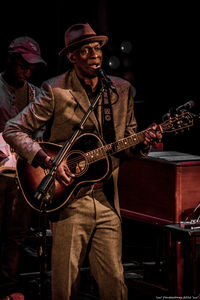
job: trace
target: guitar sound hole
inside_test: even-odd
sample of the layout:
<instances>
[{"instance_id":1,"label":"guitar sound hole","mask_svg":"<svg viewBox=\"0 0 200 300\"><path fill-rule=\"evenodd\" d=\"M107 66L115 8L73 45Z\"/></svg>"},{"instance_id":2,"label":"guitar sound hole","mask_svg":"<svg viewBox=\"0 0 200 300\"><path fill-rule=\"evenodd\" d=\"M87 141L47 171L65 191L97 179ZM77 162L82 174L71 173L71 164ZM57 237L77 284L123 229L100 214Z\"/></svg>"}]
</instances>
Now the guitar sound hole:
<instances>
[{"instance_id":1,"label":"guitar sound hole","mask_svg":"<svg viewBox=\"0 0 200 300\"><path fill-rule=\"evenodd\" d=\"M88 164L87 160L82 152L77 150L78 151L73 151L68 154L66 161L67 165L71 172L75 174L77 177L81 176L86 172L88 168Z\"/></svg>"}]
</instances>

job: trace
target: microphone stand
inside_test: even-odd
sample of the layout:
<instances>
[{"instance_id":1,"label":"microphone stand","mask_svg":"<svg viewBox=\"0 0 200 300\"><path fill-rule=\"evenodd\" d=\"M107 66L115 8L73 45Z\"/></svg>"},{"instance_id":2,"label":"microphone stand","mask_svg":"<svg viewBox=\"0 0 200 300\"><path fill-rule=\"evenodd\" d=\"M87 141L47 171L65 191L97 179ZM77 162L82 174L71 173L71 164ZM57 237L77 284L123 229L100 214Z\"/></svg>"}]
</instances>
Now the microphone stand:
<instances>
[{"instance_id":1,"label":"microphone stand","mask_svg":"<svg viewBox=\"0 0 200 300\"><path fill-rule=\"evenodd\" d=\"M42 241L39 252L41 265L40 272L41 281L40 290L40 295L42 300L46 300L47 296L46 289L45 289L47 281L47 274L46 276L47 268L47 264L46 260L47 256L46 251L46 226L47 222L46 211L48 202L52 199L55 188L55 177L56 171L59 165L63 160L71 147L80 133L84 128L86 122L91 113L94 109L106 87L106 82L104 85L103 81L101 88L98 94L93 101L74 132L70 139L64 143L62 147L55 158L52 164L52 168L49 172L43 179L39 185L35 194L34 197L36 200L41 201L41 212L43 221L42 230Z\"/></svg>"},{"instance_id":2,"label":"microphone stand","mask_svg":"<svg viewBox=\"0 0 200 300\"><path fill-rule=\"evenodd\" d=\"M41 300L46 300L48 299L46 287L48 281L47 270L47 242L46 238L47 224L47 217L46 210L47 204L48 203L44 202L43 209L40 216L42 225L40 238L41 240L39 248L39 252L40 266L40 278L39 291L39 295Z\"/></svg>"},{"instance_id":3,"label":"microphone stand","mask_svg":"<svg viewBox=\"0 0 200 300\"><path fill-rule=\"evenodd\" d=\"M52 196L52 191L54 188L54 182L56 171L58 167L63 160L70 149L73 145L76 139L80 133L84 128L84 126L88 118L95 107L106 87L106 85L102 83L102 86L98 94L93 101L74 132L70 139L64 143L54 160L52 164L52 167L48 174L45 176L39 185L35 194L34 197L36 200L41 201L41 212L45 202L47 203L51 200Z\"/></svg>"}]
</instances>

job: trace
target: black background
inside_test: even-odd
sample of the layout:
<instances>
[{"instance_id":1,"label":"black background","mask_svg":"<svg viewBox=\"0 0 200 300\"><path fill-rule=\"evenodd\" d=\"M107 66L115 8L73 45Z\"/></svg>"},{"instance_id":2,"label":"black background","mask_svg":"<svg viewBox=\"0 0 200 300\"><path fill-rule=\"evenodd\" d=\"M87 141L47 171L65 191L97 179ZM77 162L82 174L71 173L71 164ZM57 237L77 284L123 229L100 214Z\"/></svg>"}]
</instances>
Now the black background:
<instances>
[{"instance_id":1,"label":"black background","mask_svg":"<svg viewBox=\"0 0 200 300\"><path fill-rule=\"evenodd\" d=\"M64 47L64 34L66 29L74 23L88 22L98 34L105 34L109 36L109 43L104 48L104 68L107 73L123 77L126 71L131 71L134 75L132 82L136 90L135 105L135 112L138 122L139 130L144 128L153 122L162 123L162 116L172 107L176 107L190 100L194 100L196 104L194 108L195 113L200 111L199 96L199 72L200 62L199 55L200 51L199 38L200 21L198 5L193 2L169 1L153 1L149 2L137 1L119 1L98 0L96 1L57 1L53 2L39 1L22 2L17 1L4 4L1 9L1 37L0 60L0 71L5 67L7 48L12 39L23 35L27 35L35 39L40 45L43 58L47 61L48 67L41 70L32 79L34 83L39 84L44 80L63 72L66 67L65 58L59 57L58 52ZM178 136L164 138L165 150L169 149L200 154L198 147L199 129L198 122L188 133L184 132ZM126 40L130 41L132 45L132 51L127 55L123 54L120 49L121 43ZM112 55L118 56L120 63L119 69L114 70L109 67L108 62ZM124 58L130 61L129 67L123 64Z\"/></svg>"}]
</instances>

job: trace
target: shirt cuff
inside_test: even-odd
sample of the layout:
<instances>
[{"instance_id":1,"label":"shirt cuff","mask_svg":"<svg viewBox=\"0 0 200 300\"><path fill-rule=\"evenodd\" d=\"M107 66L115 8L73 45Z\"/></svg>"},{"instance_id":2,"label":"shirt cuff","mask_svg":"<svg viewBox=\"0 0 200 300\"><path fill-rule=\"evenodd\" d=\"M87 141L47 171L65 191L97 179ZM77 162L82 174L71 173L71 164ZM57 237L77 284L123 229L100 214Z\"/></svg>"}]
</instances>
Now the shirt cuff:
<instances>
[{"instance_id":1,"label":"shirt cuff","mask_svg":"<svg viewBox=\"0 0 200 300\"><path fill-rule=\"evenodd\" d=\"M35 167L42 166L40 167L45 168L45 163L44 165L45 160L48 155L41 149L36 153L36 154L31 164L33 164L31 165Z\"/></svg>"}]
</instances>

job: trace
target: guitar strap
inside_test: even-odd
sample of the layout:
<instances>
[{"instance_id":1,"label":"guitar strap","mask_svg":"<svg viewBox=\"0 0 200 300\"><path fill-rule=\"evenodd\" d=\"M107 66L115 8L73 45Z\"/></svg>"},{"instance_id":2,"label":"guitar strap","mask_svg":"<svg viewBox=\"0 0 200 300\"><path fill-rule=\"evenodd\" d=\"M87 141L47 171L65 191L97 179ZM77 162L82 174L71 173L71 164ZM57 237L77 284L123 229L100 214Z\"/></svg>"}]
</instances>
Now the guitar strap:
<instances>
[{"instance_id":1,"label":"guitar strap","mask_svg":"<svg viewBox=\"0 0 200 300\"><path fill-rule=\"evenodd\" d=\"M112 107L111 103L110 90L107 88L105 93L102 96L102 106L103 110L102 115L102 128L104 141L108 144L113 142L116 141L116 138L114 126L113 115Z\"/></svg>"},{"instance_id":2,"label":"guitar strap","mask_svg":"<svg viewBox=\"0 0 200 300\"><path fill-rule=\"evenodd\" d=\"M111 101L110 92L109 88L106 88L104 93L102 95L102 103L101 107L102 107L101 113L102 127L102 136L106 144L112 143L112 142L116 141L116 139L114 127L113 115ZM84 82L82 82L83 87L84 87L87 94L91 102L94 96L94 94L92 94L91 87L87 85L84 84ZM98 110L96 106L94 112L96 115L98 121Z\"/></svg>"}]
</instances>

